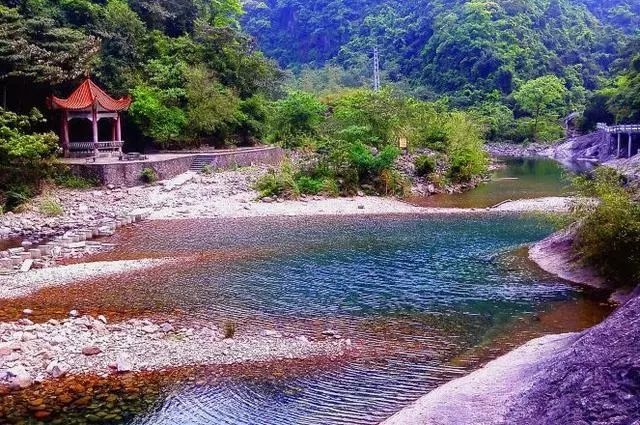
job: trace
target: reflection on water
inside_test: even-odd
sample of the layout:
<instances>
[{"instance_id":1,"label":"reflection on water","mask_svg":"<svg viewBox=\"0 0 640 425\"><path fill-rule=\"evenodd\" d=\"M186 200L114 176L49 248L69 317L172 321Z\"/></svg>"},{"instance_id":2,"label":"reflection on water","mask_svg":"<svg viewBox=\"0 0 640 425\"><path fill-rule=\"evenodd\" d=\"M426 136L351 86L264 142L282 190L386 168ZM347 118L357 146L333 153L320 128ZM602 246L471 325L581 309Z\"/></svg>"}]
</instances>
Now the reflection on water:
<instances>
[{"instance_id":1,"label":"reflection on water","mask_svg":"<svg viewBox=\"0 0 640 425\"><path fill-rule=\"evenodd\" d=\"M551 230L536 220L513 217L455 217L383 217L256 219L151 222L123 231L113 238L120 250L94 258L180 255L184 259L174 266L104 279L65 288L51 288L32 297L0 305L0 312L29 305L37 311L105 311L123 314L179 313L186 317L220 321L233 319L246 329L272 328L315 337L329 327L352 339L363 351L358 359L296 376L227 377L214 383L165 385L162 395L149 413L137 415L132 424L374 424L443 382L459 376L480 363L532 337L549 332L579 329L599 321L607 311L575 288L529 267L524 259L506 255L516 247L545 237ZM551 314L570 304L587 319L576 323L562 323L563 314ZM548 314L556 320L542 320Z\"/></svg>"},{"instance_id":2,"label":"reflection on water","mask_svg":"<svg viewBox=\"0 0 640 425\"><path fill-rule=\"evenodd\" d=\"M463 193L450 195L444 194L427 197L414 197L409 200L412 204L428 207L486 208L507 200L528 199L543 197L566 195L570 189L570 180L569 176L571 172L554 160L523 158L519 159L507 158L502 160L504 166L494 172L490 181L482 184L476 189ZM570 169L577 172L582 171L578 163Z\"/></svg>"}]
</instances>

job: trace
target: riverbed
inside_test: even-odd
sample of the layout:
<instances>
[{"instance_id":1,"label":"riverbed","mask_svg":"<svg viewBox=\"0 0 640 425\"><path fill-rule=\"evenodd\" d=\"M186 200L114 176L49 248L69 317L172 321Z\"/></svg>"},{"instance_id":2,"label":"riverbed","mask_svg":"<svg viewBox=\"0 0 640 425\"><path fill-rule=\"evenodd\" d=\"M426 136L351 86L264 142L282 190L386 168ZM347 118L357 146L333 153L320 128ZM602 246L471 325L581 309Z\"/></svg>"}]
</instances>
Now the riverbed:
<instances>
[{"instance_id":1,"label":"riverbed","mask_svg":"<svg viewBox=\"0 0 640 425\"><path fill-rule=\"evenodd\" d=\"M78 260L91 262L175 258L170 264L116 275L81 279L65 286L53 286L23 297L0 301L0 316L4 321L17 320L24 309L34 310L30 317L35 322L66 318L70 310L108 318L110 323L133 318L170 317L178 323L234 323L239 333L302 336L310 341L348 340L354 351L342 359L300 362L296 360L210 367L171 368L158 372L68 378L48 381L4 398L0 413L35 423L39 411L58 423L205 424L376 424L441 384L464 375L492 359L537 336L585 329L601 321L611 310L597 295L542 272L527 259L526 245L542 239L552 232L551 226L540 218L477 212L473 214L397 214L346 216L255 217L154 220L123 228L105 242L116 244L117 249ZM567 194L568 189L562 169L555 164L516 161L497 173L492 183L466 195L472 200L440 201L437 205L483 207L507 196L511 199Z\"/></svg>"},{"instance_id":2,"label":"riverbed","mask_svg":"<svg viewBox=\"0 0 640 425\"><path fill-rule=\"evenodd\" d=\"M320 339L327 328L353 342L361 354L346 363L290 376L227 376L212 383L200 385L164 382L148 409L125 420L138 424L178 423L191 424L217 423L340 424L375 424L433 388L463 374L528 339L546 333L582 329L600 321L609 311L594 297L531 266L517 248L546 236L552 229L542 221L514 216L429 216L399 216L152 221L123 230L111 239L119 250L90 258L95 261L119 258L163 258L170 252L185 259L169 268L135 272L131 276L81 281L66 287L50 288L28 297L0 304L0 310L33 308L35 317L54 317L72 309L115 317L178 313L184 320L235 321L239 328L271 329ZM62 415L67 424L78 419L85 411L77 407Z\"/></svg>"}]
</instances>

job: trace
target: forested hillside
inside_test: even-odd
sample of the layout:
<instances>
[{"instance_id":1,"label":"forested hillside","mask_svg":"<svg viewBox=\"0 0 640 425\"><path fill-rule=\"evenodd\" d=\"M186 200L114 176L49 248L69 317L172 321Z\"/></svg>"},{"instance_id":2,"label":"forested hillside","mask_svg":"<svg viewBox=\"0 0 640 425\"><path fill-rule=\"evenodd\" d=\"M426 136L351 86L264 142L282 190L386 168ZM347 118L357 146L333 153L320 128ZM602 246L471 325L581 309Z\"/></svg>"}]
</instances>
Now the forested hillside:
<instances>
[{"instance_id":1,"label":"forested hillside","mask_svg":"<svg viewBox=\"0 0 640 425\"><path fill-rule=\"evenodd\" d=\"M373 47L380 49L384 80L422 98L434 98L446 94L454 106L467 107L502 98L509 105L509 95L526 81L550 74L562 78L568 90L566 110L581 109L587 101L588 92L601 88L611 76L628 62L621 64L620 55L640 22L640 4L632 0L595 1L589 0L504 0L495 1L421 0L409 2L397 0L323 0L312 2L296 0L269 0L261 2L251 0L244 3L247 13L244 19L246 29L257 38L259 46L283 66L298 71L306 67L319 68L329 64L340 68L327 68L333 76L320 76L309 71L301 73L308 86L312 87L332 78L347 84L369 84Z\"/></svg>"},{"instance_id":2,"label":"forested hillside","mask_svg":"<svg viewBox=\"0 0 640 425\"><path fill-rule=\"evenodd\" d=\"M261 136L258 126L264 96L278 86L280 72L254 45L251 39L242 32L238 20L243 10L236 0L207 1L203 0L130 0L91 1L87 0L3 0L0 5L0 82L5 90L6 108L18 112L27 112L33 107L44 109L46 96L52 93L66 96L84 75L89 75L113 95L131 94L134 99L130 112L130 131L136 131L161 144L178 141L184 144L206 138L224 139L228 135L237 135L246 139Z\"/></svg>"}]
</instances>

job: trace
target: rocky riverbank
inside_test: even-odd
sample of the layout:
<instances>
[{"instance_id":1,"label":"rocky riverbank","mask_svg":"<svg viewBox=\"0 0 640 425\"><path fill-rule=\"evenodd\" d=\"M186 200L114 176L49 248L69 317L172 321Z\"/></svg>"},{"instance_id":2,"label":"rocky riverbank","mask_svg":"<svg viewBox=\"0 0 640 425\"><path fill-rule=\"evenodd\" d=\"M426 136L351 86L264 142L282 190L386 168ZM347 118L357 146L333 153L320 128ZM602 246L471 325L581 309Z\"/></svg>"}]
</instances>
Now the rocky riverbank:
<instances>
[{"instance_id":1,"label":"rocky riverbank","mask_svg":"<svg viewBox=\"0 0 640 425\"><path fill-rule=\"evenodd\" d=\"M529 258L537 264L542 269L561 278L577 284L589 286L600 289L606 288L606 283L604 279L595 273L593 269L581 264L573 248L574 232L572 228L570 228L553 234L547 238L531 246L529 253Z\"/></svg>"},{"instance_id":2,"label":"rocky riverbank","mask_svg":"<svg viewBox=\"0 0 640 425\"><path fill-rule=\"evenodd\" d=\"M125 322L109 323L106 317L78 316L78 312L72 311L68 319L35 324L28 318L32 311L25 310L25 317L16 322L0 324L0 387L17 390L51 378L57 379L65 375L92 374L106 376L110 374L199 365L217 365L271 361L281 359L301 359L319 356L327 358L344 356L353 349L351 340L342 338L329 330L322 339L315 340L303 335L290 335L267 329L258 333L244 332L235 332L235 324L219 324L204 322L190 323L188 327L179 325L172 318L161 321L132 319Z\"/></svg>"}]
</instances>

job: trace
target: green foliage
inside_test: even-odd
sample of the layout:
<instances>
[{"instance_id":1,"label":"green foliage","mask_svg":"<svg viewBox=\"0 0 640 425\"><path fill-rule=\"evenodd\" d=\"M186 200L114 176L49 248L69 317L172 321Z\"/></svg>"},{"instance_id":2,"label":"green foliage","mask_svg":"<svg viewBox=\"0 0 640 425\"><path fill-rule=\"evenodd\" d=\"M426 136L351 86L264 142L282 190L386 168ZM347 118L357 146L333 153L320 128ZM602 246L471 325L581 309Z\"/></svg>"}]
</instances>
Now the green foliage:
<instances>
[{"instance_id":1,"label":"green foliage","mask_svg":"<svg viewBox=\"0 0 640 425\"><path fill-rule=\"evenodd\" d=\"M187 119L189 132L192 136L218 134L226 135L232 132L240 113L239 109L240 101L238 97L233 94L231 90L216 81L210 71L203 67L190 69L186 74Z\"/></svg>"},{"instance_id":2,"label":"green foliage","mask_svg":"<svg viewBox=\"0 0 640 425\"><path fill-rule=\"evenodd\" d=\"M204 165L201 171L203 174L208 175L212 175L214 172L213 166L209 164L205 164L207 165Z\"/></svg>"},{"instance_id":3,"label":"green foliage","mask_svg":"<svg viewBox=\"0 0 640 425\"><path fill-rule=\"evenodd\" d=\"M332 113L325 129L334 137L352 143L361 142L369 145L378 147L394 142L397 138L401 125L402 116L400 114L405 104L405 99L396 95L390 90L376 92L371 90L357 89L342 92L326 100Z\"/></svg>"},{"instance_id":4,"label":"green foliage","mask_svg":"<svg viewBox=\"0 0 640 425\"><path fill-rule=\"evenodd\" d=\"M52 217L61 216L64 212L61 204L57 200L53 198L47 197L40 202L39 209L40 213L47 216Z\"/></svg>"},{"instance_id":5,"label":"green foliage","mask_svg":"<svg viewBox=\"0 0 640 425\"><path fill-rule=\"evenodd\" d=\"M433 173L436 169L436 159L431 156L427 155L420 155L415 159L415 163L416 175L426 177Z\"/></svg>"},{"instance_id":6,"label":"green foliage","mask_svg":"<svg viewBox=\"0 0 640 425\"><path fill-rule=\"evenodd\" d=\"M633 57L627 69L623 74L619 76L615 82L615 86L608 104L609 108L619 122L636 123L640 121L640 96L637 94L640 93L640 52Z\"/></svg>"},{"instance_id":7,"label":"green foliage","mask_svg":"<svg viewBox=\"0 0 640 425\"><path fill-rule=\"evenodd\" d=\"M73 174L67 169L63 169L56 172L53 179L54 183L58 186L73 189L85 189L98 186L98 182L94 180L81 177L77 176Z\"/></svg>"},{"instance_id":8,"label":"green foliage","mask_svg":"<svg viewBox=\"0 0 640 425\"><path fill-rule=\"evenodd\" d=\"M142 170L140 177L142 181L148 184L155 183L158 179L158 178L157 174L153 168L152 168L147 167Z\"/></svg>"},{"instance_id":9,"label":"green foliage","mask_svg":"<svg viewBox=\"0 0 640 425\"><path fill-rule=\"evenodd\" d=\"M450 165L449 177L456 182L467 182L486 171L488 164L488 156L484 149L483 129L466 114L459 112L454 112L451 115L446 127L447 139L447 153Z\"/></svg>"},{"instance_id":10,"label":"green foliage","mask_svg":"<svg viewBox=\"0 0 640 425\"><path fill-rule=\"evenodd\" d=\"M7 210L11 210L23 203L36 191L41 180L51 173L53 160L58 148L58 138L51 132L39 132L45 121L41 113L35 109L28 115L21 115L6 111L0 108L0 205L4 204Z\"/></svg>"},{"instance_id":11,"label":"green foliage","mask_svg":"<svg viewBox=\"0 0 640 425\"><path fill-rule=\"evenodd\" d=\"M529 114L531 120L524 128L528 129L532 141L548 140L553 131L552 121L559 119L561 108L567 94L567 90L563 81L555 75L547 75L542 77L529 81L522 85L513 95L514 98L518 103L522 110ZM557 123L555 127L560 127Z\"/></svg>"},{"instance_id":12,"label":"green foliage","mask_svg":"<svg viewBox=\"0 0 640 425\"><path fill-rule=\"evenodd\" d=\"M167 144L173 141L180 139L186 129L188 121L184 110L174 104L173 100L170 94L163 91L145 86L139 86L134 89L132 93L135 100L131 105L129 113L133 121L140 127L144 134L150 137L160 144Z\"/></svg>"},{"instance_id":13,"label":"green foliage","mask_svg":"<svg viewBox=\"0 0 640 425\"><path fill-rule=\"evenodd\" d=\"M285 161L278 170L271 170L260 178L258 180L255 185L255 189L259 192L259 198L272 197L296 198L301 194L295 179L295 171L291 162L289 161Z\"/></svg>"},{"instance_id":14,"label":"green foliage","mask_svg":"<svg viewBox=\"0 0 640 425\"><path fill-rule=\"evenodd\" d=\"M312 3L295 0L246 2L245 26L257 39L264 51L296 74L295 87L323 95L346 87L371 86L371 56L374 45L380 50L383 85L401 88L406 93L422 99L435 99L445 95L454 107L478 106L496 100L511 108L511 93L523 82L548 74L556 74L567 82L567 109L581 111L589 92L599 87L603 76L611 76L615 62L621 56L620 48L638 28L640 9L634 0L617 0L613 3L593 0L464 1L460 0L418 0L409 2L400 0L361 0L356 2L341 0L317 0Z\"/></svg>"},{"instance_id":15,"label":"green foliage","mask_svg":"<svg viewBox=\"0 0 640 425\"><path fill-rule=\"evenodd\" d=\"M302 92L290 92L287 97L274 103L270 124L272 141L279 143L284 147L288 148L301 146L306 138L316 136L320 125L323 121L327 107L320 102L316 97L311 94Z\"/></svg>"},{"instance_id":16,"label":"green foliage","mask_svg":"<svg viewBox=\"0 0 640 425\"><path fill-rule=\"evenodd\" d=\"M581 208L578 213L578 227L575 247L585 263L594 267L600 274L609 279L614 283L621 286L634 286L640 279L640 206L632 197L632 193L623 187L621 178L616 171L607 167L602 167L596 170L596 174L593 180L579 178L576 184L582 194L586 196L595 197L600 201L596 204L588 203Z\"/></svg>"}]
</instances>

